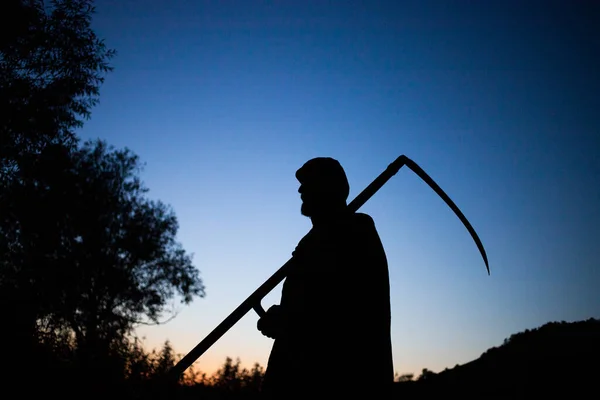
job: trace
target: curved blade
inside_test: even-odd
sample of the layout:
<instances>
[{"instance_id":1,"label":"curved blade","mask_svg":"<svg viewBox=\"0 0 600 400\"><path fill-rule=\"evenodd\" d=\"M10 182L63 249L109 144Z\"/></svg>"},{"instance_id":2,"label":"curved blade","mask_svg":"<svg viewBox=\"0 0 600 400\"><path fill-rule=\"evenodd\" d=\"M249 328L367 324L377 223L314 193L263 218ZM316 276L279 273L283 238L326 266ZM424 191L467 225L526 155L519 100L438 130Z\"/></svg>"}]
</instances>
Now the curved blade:
<instances>
[{"instance_id":1,"label":"curved blade","mask_svg":"<svg viewBox=\"0 0 600 400\"><path fill-rule=\"evenodd\" d=\"M490 274L490 270L486 253L482 243L474 229L467 219L456 205L444 191L436 184L432 178L413 161L407 158L405 160L405 164L431 187L446 203L455 213L463 223L471 235L477 246L484 260L488 274Z\"/></svg>"}]
</instances>

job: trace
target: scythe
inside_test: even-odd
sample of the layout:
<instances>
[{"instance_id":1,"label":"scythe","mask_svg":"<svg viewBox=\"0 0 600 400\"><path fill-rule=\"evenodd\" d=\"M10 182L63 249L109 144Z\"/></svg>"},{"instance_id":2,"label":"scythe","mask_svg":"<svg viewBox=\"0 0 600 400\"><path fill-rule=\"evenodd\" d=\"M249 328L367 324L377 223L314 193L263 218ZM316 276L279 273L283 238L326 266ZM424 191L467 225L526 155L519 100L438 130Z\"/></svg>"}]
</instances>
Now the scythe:
<instances>
[{"instance_id":1,"label":"scythe","mask_svg":"<svg viewBox=\"0 0 600 400\"><path fill-rule=\"evenodd\" d=\"M260 301L285 278L294 262L293 256L258 288L211 332L169 371L169 378L175 380L206 351L248 312L253 308L261 317L265 312ZM354 213L371 197L393 176L397 173L402 166L406 165L430 186L446 203L454 212L463 223L473 238L483 258L488 274L490 273L486 252L477 234L467 219L460 210L444 191L413 161L404 155L401 155L393 162L347 206Z\"/></svg>"}]
</instances>

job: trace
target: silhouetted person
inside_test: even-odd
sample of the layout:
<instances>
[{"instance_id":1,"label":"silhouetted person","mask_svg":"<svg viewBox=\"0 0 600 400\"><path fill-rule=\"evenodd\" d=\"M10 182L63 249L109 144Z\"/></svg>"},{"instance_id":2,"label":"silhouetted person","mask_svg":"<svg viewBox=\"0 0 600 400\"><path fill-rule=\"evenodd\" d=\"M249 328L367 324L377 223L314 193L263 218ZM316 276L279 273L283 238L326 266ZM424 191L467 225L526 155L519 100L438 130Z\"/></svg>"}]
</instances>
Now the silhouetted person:
<instances>
[{"instance_id":1,"label":"silhouetted person","mask_svg":"<svg viewBox=\"0 0 600 400\"><path fill-rule=\"evenodd\" d=\"M366 214L349 212L346 203L349 192L347 177L339 162L331 158L320 157L308 161L296 172L302 201L301 214L311 218L313 229L300 241L293 254L296 263L284 281L280 305L273 305L258 322L257 327L264 335L275 339L265 374L263 392L266 398L286 399L312 395L322 398L354 397L365 393L374 398L385 398L393 383L393 369L390 330L390 300L388 267L385 253L372 218Z\"/></svg>"}]
</instances>

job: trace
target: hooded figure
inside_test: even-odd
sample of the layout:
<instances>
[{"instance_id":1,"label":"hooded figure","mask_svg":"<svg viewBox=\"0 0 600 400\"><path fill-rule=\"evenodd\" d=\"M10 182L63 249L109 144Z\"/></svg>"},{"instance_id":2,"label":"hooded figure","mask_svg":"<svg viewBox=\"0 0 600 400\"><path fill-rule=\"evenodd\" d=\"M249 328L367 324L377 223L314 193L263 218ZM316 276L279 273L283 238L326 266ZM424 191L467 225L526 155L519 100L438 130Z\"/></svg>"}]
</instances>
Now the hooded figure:
<instances>
[{"instance_id":1,"label":"hooded figure","mask_svg":"<svg viewBox=\"0 0 600 400\"><path fill-rule=\"evenodd\" d=\"M284 281L280 304L272 306L258 322L257 327L266 336L275 339L268 362L262 391L266 398L273 399L299 398L312 395L340 398L347 396L374 395L378 398L389 397L393 381L393 370L390 325L391 318L388 267L385 253L372 218L366 214L349 212L346 203L349 192L349 186L345 172L339 162L331 158L320 157L308 161L295 173L300 185L299 191L302 201L301 213L311 219L314 228L300 241L293 254L294 265Z\"/></svg>"}]
</instances>

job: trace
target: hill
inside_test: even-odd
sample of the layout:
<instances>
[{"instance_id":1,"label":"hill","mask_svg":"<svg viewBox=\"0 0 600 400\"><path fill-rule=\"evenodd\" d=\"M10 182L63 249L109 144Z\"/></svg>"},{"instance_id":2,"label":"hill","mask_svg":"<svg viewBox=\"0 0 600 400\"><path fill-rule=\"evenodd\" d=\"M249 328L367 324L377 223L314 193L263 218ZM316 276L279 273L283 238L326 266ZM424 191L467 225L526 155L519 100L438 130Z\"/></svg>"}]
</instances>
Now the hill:
<instances>
[{"instance_id":1,"label":"hill","mask_svg":"<svg viewBox=\"0 0 600 400\"><path fill-rule=\"evenodd\" d=\"M503 344L489 349L477 359L465 364L437 373L430 372L422 374L417 381L397 383L396 388L397 395L412 398L433 395L456 396L472 398L509 398L538 397L544 395L573 398L597 392L600 373L600 319L589 319L584 321L572 322L551 322L537 328L514 334L505 340Z\"/></svg>"}]
</instances>

